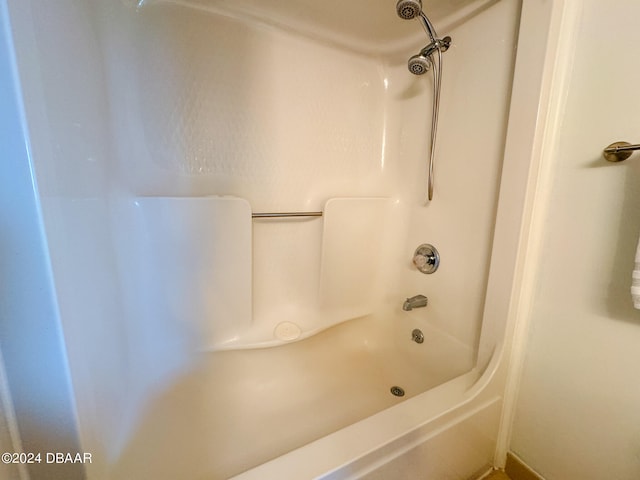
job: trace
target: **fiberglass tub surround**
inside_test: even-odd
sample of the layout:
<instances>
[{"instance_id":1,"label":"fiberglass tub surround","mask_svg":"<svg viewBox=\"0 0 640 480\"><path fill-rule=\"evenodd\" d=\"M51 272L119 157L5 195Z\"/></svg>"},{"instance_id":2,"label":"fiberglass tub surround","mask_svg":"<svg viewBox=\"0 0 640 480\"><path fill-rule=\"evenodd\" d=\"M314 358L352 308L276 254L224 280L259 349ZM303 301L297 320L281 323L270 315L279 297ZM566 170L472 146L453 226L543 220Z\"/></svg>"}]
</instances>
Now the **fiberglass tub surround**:
<instances>
[{"instance_id":1,"label":"fiberglass tub surround","mask_svg":"<svg viewBox=\"0 0 640 480\"><path fill-rule=\"evenodd\" d=\"M92 174L108 185L109 218L80 202L61 202L49 211L74 209L74 222L109 220L120 313L104 326L124 352L113 366L127 391L122 417L108 425L94 392L78 394L81 433L102 460L87 468L95 478L230 478L313 442L375 418L383 410L403 416L400 409L456 377L472 372L462 383L469 386L478 354L484 368L496 341L479 350L508 111L520 3L514 0L423 3L424 10L440 33L454 38L443 60L437 151L437 194L425 205L433 98L432 78L410 74L406 62L430 42L418 22L399 19L393 2L219 1L214 0L121 2L95 1L85 11L100 38L94 46L103 65L111 153ZM97 353L71 346L70 361L77 391L88 389L81 376L99 362ZM411 261L416 247L430 242L440 251L441 265L433 275L420 274ZM251 218L257 212L324 212L321 217ZM429 298L428 306L403 311L405 299L421 294ZM67 323L67 339L82 338L84 325ZM62 288L60 293L71 305L74 291ZM411 340L415 328L424 334L423 344ZM391 395L393 385L405 389L404 398Z\"/></svg>"},{"instance_id":2,"label":"fiberglass tub surround","mask_svg":"<svg viewBox=\"0 0 640 480\"><path fill-rule=\"evenodd\" d=\"M405 62L428 42L418 23L398 20L391 4L385 20L403 30L397 41L408 45L395 52L368 53L338 34L331 42L334 24L316 25L324 35L307 35L299 20L305 7L291 18L276 9L262 16L255 6L147 2L141 8L119 10L126 35L118 37L119 57L131 70L113 72L113 102L124 114L114 127L123 158L137 160L121 167L136 198L125 201L119 222L131 215L131 255L124 260L132 337L148 336L147 319L154 318L157 342L133 343L131 355L154 363L158 345L165 345L166 370L159 369L149 392L168 378L176 379L159 395L140 390L143 407L115 470L123 475L168 475L183 470L224 479L336 431L403 400L390 394L391 386L404 387L407 399L472 369L479 336L509 92L517 3L505 1L447 29L455 40L443 65L438 198L425 208L433 84L429 78L410 75ZM443 256L441 269L431 276L420 274L411 263L414 248L425 242L434 243ZM174 447L176 435L202 460L153 467L145 458ZM493 59L473 60L472 38L477 28L492 32ZM252 219L251 212L310 212L323 211L323 217ZM432 299L429 306L404 313L403 300L418 293ZM483 164L460 167L469 137ZM460 84L467 70L500 73L475 79L471 86ZM177 374L195 351L203 352L190 374ZM428 336L425 344L412 343L411 330L419 327ZM501 17L502 28L482 26Z\"/></svg>"},{"instance_id":3,"label":"fiberglass tub surround","mask_svg":"<svg viewBox=\"0 0 640 480\"><path fill-rule=\"evenodd\" d=\"M416 246L429 241L445 251L464 244L472 234L478 254L448 257L444 265L456 265L460 278L474 277L467 272L480 270L479 278L485 277L490 247L488 231L494 214L511 70L507 68L501 78L474 78L475 91L459 93L460 46L448 51L451 73L443 93L448 102L442 121L453 125L460 115L463 124L441 134L442 140L457 145L456 161L471 154L487 156L482 164L454 178L455 160L442 162L443 202L422 210L416 199L425 195L431 109L431 79L407 76L405 52L383 59L326 43L329 31L320 39L300 36L295 22L287 29L261 18L249 4L246 17L218 2L207 4L147 2L137 9L120 7L116 32L107 30L113 60L108 62L114 108L113 125L121 160L119 173L128 190L137 195L129 204L136 241L165 248L160 242L173 223L190 218L168 242L175 252L148 252L148 260L131 248L150 278L162 276L149 271L159 264L177 280L165 290L197 290L203 279L192 278L193 285L186 285L176 272L192 255L215 271L201 273L216 285L203 295L222 290L225 278L235 283L227 312L217 312L214 305L203 305L199 310L213 309L213 316L226 317L238 327L216 335L204 347L223 348L268 344L273 330L284 316L302 323L302 335L397 304L397 299L421 293L422 284L447 282L446 274L438 275L440 282L411 274L411 255ZM422 220L439 216L453 200L467 210L447 221L454 245L439 243L437 226L423 230ZM317 212L326 210L324 218L250 219L251 212ZM496 62L510 63L511 50L497 30ZM392 15L389 24L403 23L405 35L414 28L416 45L427 43L417 22L412 26ZM219 253L203 252L214 238L231 249L219 248ZM476 127L493 113L497 120L478 134ZM209 219L209 232L196 231L199 217ZM478 327L473 334L459 332L470 346L477 342ZM233 251L237 242L251 243L252 252ZM477 92L479 108L470 109L468 101ZM465 297L484 294L476 288L468 288ZM468 201L467 188L479 190L473 201ZM405 284L392 293L396 275ZM480 304L466 316L478 317ZM276 9L267 18L285 15ZM469 268L462 270L457 262L466 262ZM469 142L469 154L460 144ZM478 61L488 70L487 60Z\"/></svg>"}]
</instances>

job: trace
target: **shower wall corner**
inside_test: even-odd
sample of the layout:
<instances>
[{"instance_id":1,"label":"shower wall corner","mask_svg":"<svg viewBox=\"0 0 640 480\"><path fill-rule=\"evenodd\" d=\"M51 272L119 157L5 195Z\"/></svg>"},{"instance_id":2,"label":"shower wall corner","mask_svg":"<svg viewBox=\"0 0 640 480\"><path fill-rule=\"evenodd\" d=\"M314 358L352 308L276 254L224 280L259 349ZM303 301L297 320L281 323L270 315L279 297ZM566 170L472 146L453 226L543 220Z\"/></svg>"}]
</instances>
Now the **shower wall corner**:
<instances>
[{"instance_id":1,"label":"shower wall corner","mask_svg":"<svg viewBox=\"0 0 640 480\"><path fill-rule=\"evenodd\" d=\"M51 269L51 261L43 224L41 200L33 170L30 131L25 120L24 97L17 64L13 33L21 13L20 8L3 0L0 4L0 85L0 149L3 153L3 159L0 163L0 222L3 226L3 237L0 249L0 306L0 345L9 393L2 398L12 402L17 438L12 439L15 452L5 450L5 455L22 452L82 451L68 360L56 296L56 288ZM21 467L13 473L31 478L56 478L83 479L85 474L83 465L60 465L54 475L46 464L35 462Z\"/></svg>"}]
</instances>

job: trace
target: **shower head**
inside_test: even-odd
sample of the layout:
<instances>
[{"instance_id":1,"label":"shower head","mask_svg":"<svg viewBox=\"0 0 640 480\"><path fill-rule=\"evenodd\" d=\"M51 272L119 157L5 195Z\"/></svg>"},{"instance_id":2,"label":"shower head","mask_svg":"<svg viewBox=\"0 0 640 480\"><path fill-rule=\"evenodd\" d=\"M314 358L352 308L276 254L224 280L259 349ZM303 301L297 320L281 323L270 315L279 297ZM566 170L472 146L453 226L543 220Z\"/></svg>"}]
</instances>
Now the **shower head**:
<instances>
[{"instance_id":1,"label":"shower head","mask_svg":"<svg viewBox=\"0 0 640 480\"><path fill-rule=\"evenodd\" d=\"M422 75L426 73L432 66L432 62L429 57L425 56L422 54L418 54L411 57L408 62L408 68L411 73L415 75Z\"/></svg>"},{"instance_id":2,"label":"shower head","mask_svg":"<svg viewBox=\"0 0 640 480\"><path fill-rule=\"evenodd\" d=\"M413 19L417 17L421 14L422 10L422 4L421 0L398 0L396 7L397 13L400 18L407 20Z\"/></svg>"}]
</instances>

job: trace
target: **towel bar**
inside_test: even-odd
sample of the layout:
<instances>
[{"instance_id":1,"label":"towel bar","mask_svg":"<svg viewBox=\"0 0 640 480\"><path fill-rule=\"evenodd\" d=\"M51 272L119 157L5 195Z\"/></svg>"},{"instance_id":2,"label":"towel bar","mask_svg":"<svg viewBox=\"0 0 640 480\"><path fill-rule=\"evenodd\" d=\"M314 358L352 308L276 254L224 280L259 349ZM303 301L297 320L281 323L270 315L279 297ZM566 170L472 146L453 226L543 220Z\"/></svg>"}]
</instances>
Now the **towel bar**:
<instances>
[{"instance_id":1,"label":"towel bar","mask_svg":"<svg viewBox=\"0 0 640 480\"><path fill-rule=\"evenodd\" d=\"M252 213L252 218L276 218L299 217L319 217L323 215L323 211L318 211L314 212L274 212L256 213Z\"/></svg>"},{"instance_id":2,"label":"towel bar","mask_svg":"<svg viewBox=\"0 0 640 480\"><path fill-rule=\"evenodd\" d=\"M606 160L610 162L619 162L627 159L632 155L633 151L640 150L640 144L631 144L627 142L622 141L613 143L604 149L603 155Z\"/></svg>"}]
</instances>

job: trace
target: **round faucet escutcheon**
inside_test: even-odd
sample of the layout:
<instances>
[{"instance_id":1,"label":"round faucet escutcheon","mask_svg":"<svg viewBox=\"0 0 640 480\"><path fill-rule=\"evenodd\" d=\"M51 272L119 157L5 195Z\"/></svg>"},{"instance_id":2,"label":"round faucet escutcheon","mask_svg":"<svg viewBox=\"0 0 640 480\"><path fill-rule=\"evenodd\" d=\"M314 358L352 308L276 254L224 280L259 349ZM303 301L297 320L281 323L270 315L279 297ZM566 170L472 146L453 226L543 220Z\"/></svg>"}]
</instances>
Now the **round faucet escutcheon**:
<instances>
[{"instance_id":1,"label":"round faucet escutcheon","mask_svg":"<svg viewBox=\"0 0 640 480\"><path fill-rule=\"evenodd\" d=\"M413 263L420 272L426 274L432 274L438 269L440 261L440 256L438 251L433 245L427 244L422 244L415 250L413 258Z\"/></svg>"}]
</instances>

